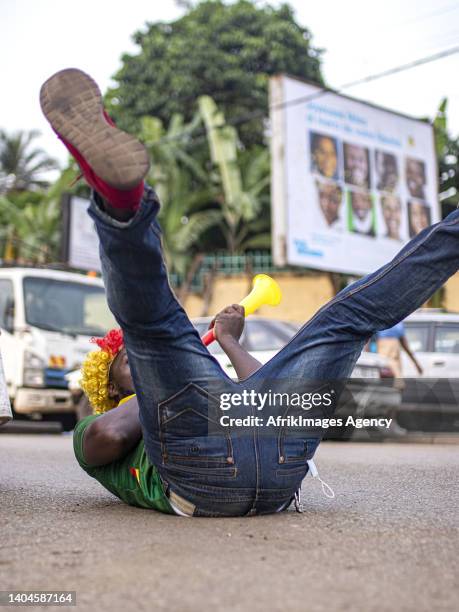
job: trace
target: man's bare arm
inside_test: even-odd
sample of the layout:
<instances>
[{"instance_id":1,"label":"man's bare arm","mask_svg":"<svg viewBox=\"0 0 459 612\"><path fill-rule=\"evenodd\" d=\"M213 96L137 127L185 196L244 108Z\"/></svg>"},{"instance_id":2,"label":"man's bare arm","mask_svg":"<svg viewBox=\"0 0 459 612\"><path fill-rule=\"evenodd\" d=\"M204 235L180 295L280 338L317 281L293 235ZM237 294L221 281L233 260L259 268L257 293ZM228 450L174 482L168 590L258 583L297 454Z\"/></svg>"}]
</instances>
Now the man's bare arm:
<instances>
[{"instance_id":1,"label":"man's bare arm","mask_svg":"<svg viewBox=\"0 0 459 612\"><path fill-rule=\"evenodd\" d=\"M105 465L122 458L134 447L139 443L142 435L139 417L139 408L135 396L120 406L113 409L99 417L89 424L84 434L83 443L83 453L86 463L92 467Z\"/></svg>"},{"instance_id":2,"label":"man's bare arm","mask_svg":"<svg viewBox=\"0 0 459 612\"><path fill-rule=\"evenodd\" d=\"M241 346L238 341L230 338L225 338L220 343L223 349L229 358L237 374L239 380L243 380L247 378L261 367L262 364L243 348Z\"/></svg>"},{"instance_id":3,"label":"man's bare arm","mask_svg":"<svg viewBox=\"0 0 459 612\"><path fill-rule=\"evenodd\" d=\"M229 358L240 380L247 378L253 373L260 368L262 364L248 353L239 343L239 339L242 333L245 323L244 308L237 304L233 304L217 314L210 327L214 327L214 332L217 340Z\"/></svg>"},{"instance_id":4,"label":"man's bare arm","mask_svg":"<svg viewBox=\"0 0 459 612\"><path fill-rule=\"evenodd\" d=\"M406 336L402 336L399 341L402 347L410 358L413 363L418 371L419 375L423 373L423 371L422 367L413 353L410 347L407 339Z\"/></svg>"}]
</instances>

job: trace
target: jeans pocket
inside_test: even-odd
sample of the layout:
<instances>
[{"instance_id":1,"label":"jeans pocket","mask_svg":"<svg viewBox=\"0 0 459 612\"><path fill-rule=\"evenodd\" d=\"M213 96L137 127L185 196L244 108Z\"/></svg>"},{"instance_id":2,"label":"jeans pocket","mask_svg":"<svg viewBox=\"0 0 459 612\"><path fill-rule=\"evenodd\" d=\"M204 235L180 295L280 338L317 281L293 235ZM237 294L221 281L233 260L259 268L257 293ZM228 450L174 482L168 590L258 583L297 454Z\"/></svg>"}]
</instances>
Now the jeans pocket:
<instances>
[{"instance_id":1,"label":"jeans pocket","mask_svg":"<svg viewBox=\"0 0 459 612\"><path fill-rule=\"evenodd\" d=\"M233 477L235 470L232 442L229 429L220 425L218 421L219 400L194 383L189 383L180 391L158 405L159 417L159 434L163 464L170 469L181 470L183 474L190 473L205 475L215 472L215 476L219 475L224 476L227 471Z\"/></svg>"},{"instance_id":2,"label":"jeans pocket","mask_svg":"<svg viewBox=\"0 0 459 612\"><path fill-rule=\"evenodd\" d=\"M220 467L216 467L215 464L208 464L204 467L200 465L185 465L182 463L172 462L168 461L166 465L169 478L173 478L189 482L194 481L198 481L201 483L209 483L236 478L237 474L237 469L235 466L227 465Z\"/></svg>"},{"instance_id":3,"label":"jeans pocket","mask_svg":"<svg viewBox=\"0 0 459 612\"><path fill-rule=\"evenodd\" d=\"M313 437L306 437L302 436L297 433L291 433L288 428L284 428L279 432L278 447L278 459L280 464L294 464L306 465L307 460L312 458L321 439L321 436Z\"/></svg>"},{"instance_id":4,"label":"jeans pocket","mask_svg":"<svg viewBox=\"0 0 459 612\"><path fill-rule=\"evenodd\" d=\"M275 475L280 487L292 489L296 489L300 487L302 482L305 477L307 473L308 468L306 462L301 463L303 464L294 467L286 466L281 466L276 470Z\"/></svg>"}]
</instances>

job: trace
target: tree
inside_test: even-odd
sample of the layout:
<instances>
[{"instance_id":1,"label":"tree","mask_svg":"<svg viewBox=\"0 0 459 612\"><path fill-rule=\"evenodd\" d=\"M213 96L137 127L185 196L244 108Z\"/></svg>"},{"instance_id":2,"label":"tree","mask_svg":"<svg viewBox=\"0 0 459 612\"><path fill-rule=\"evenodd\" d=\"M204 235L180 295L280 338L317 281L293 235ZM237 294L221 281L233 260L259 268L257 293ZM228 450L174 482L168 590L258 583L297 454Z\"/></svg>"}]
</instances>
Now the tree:
<instances>
[{"instance_id":1,"label":"tree","mask_svg":"<svg viewBox=\"0 0 459 612\"><path fill-rule=\"evenodd\" d=\"M445 97L441 102L433 123L435 132L435 139L439 170L439 198L441 202L444 217L455 209L459 203L459 138L453 138L449 135L447 121L447 100Z\"/></svg>"},{"instance_id":2,"label":"tree","mask_svg":"<svg viewBox=\"0 0 459 612\"><path fill-rule=\"evenodd\" d=\"M58 168L57 162L51 158L42 150L38 148L31 148L33 141L39 136L39 132L34 130L28 132L24 131L19 131L10 135L1 129L0 134L0 193L6 193L10 191L25 191L45 187L49 184L43 177L43 173Z\"/></svg>"},{"instance_id":3,"label":"tree","mask_svg":"<svg viewBox=\"0 0 459 612\"><path fill-rule=\"evenodd\" d=\"M138 55L122 55L122 67L114 77L118 85L107 93L106 100L110 111L119 126L132 132L139 132L141 118L146 115L155 116L167 124L174 113L184 113L185 121L190 121L194 111L194 102L200 95L211 95L230 123L241 117L256 115L255 119L238 125L239 135L245 146L263 143L264 121L268 114L268 80L271 75L281 72L286 72L321 84L320 59L321 51L313 47L309 31L296 23L292 8L285 3L278 8L257 6L246 0L227 5L221 0L208 0L198 4L181 18L171 23L148 23L145 31L136 32L133 39L140 47Z\"/></svg>"},{"instance_id":4,"label":"tree","mask_svg":"<svg viewBox=\"0 0 459 612\"><path fill-rule=\"evenodd\" d=\"M23 209L16 208L13 203L4 196L0 196L0 212L8 212L9 224L3 227L0 234L5 240L4 259L9 260L22 261L30 263L48 263L53 259L57 249L60 232L60 209L56 201L44 199L37 204L29 201Z\"/></svg>"},{"instance_id":5,"label":"tree","mask_svg":"<svg viewBox=\"0 0 459 612\"><path fill-rule=\"evenodd\" d=\"M29 263L51 263L59 260L59 251L61 235L61 197L75 179L78 172L72 164L63 172L55 183L45 192L11 192L4 196L0 196L0 243L3 243L3 259L8 260L21 261Z\"/></svg>"}]
</instances>

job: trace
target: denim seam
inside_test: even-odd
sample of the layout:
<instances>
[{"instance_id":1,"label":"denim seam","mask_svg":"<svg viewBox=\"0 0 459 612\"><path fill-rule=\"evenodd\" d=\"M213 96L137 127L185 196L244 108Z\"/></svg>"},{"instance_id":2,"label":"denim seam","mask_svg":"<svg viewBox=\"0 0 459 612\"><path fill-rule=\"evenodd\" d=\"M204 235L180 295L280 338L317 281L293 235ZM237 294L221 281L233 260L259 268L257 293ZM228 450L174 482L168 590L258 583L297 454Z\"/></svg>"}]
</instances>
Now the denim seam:
<instances>
[{"instance_id":1,"label":"denim seam","mask_svg":"<svg viewBox=\"0 0 459 612\"><path fill-rule=\"evenodd\" d=\"M286 470L278 469L275 471L276 476L292 476L307 472L307 465L305 462L304 466L292 468L284 469Z\"/></svg>"},{"instance_id":2,"label":"denim seam","mask_svg":"<svg viewBox=\"0 0 459 612\"><path fill-rule=\"evenodd\" d=\"M237 468L232 468L226 472L222 471L225 468L216 469L218 468L209 468L209 470L202 468L191 468L184 466L183 467L177 464L170 465L166 463L165 467L169 475L172 473L172 475L178 472L182 474L195 474L199 481L197 484L194 482L188 484L193 484L199 487L201 483L200 479L215 478L225 480L232 480L236 479L238 472Z\"/></svg>"},{"instance_id":3,"label":"denim seam","mask_svg":"<svg viewBox=\"0 0 459 612\"><path fill-rule=\"evenodd\" d=\"M198 491L194 491L192 495L187 493L181 486L171 483L171 488L179 492L178 494L182 496L189 501L194 504L199 508L199 503L203 500L212 502L212 504L220 504L247 503L252 503L253 499L253 495L242 496L230 493L226 495L223 494L235 489L222 487L220 491L216 492L210 490L208 491L201 489Z\"/></svg>"},{"instance_id":4,"label":"denim seam","mask_svg":"<svg viewBox=\"0 0 459 612\"><path fill-rule=\"evenodd\" d=\"M202 462L206 461L206 462L214 464L212 467L218 467L218 465L225 467L229 465L226 457L193 456L185 455L169 454L168 457L171 461L174 459L179 459L185 462L192 462L194 461L198 462ZM196 467L202 467L201 465Z\"/></svg>"},{"instance_id":5,"label":"denim seam","mask_svg":"<svg viewBox=\"0 0 459 612\"><path fill-rule=\"evenodd\" d=\"M202 414L194 408L186 407L178 413L170 417L171 418L161 420L161 424L165 425L169 424L187 412L191 412L195 414L205 420L214 424L214 425L218 425L218 421L211 418Z\"/></svg>"},{"instance_id":6,"label":"denim seam","mask_svg":"<svg viewBox=\"0 0 459 612\"><path fill-rule=\"evenodd\" d=\"M251 511L256 510L256 504L258 499L260 476L260 464L259 466L260 458L258 446L258 428L253 428L254 448L255 457L256 473L255 494Z\"/></svg>"},{"instance_id":7,"label":"denim seam","mask_svg":"<svg viewBox=\"0 0 459 612\"><path fill-rule=\"evenodd\" d=\"M195 383L193 382L188 382L183 388L176 392L171 396L161 401L158 405L159 408L161 405L174 399L183 392L189 388L192 387L196 388L199 392L201 392L218 402L218 398L207 391Z\"/></svg>"},{"instance_id":8,"label":"denim seam","mask_svg":"<svg viewBox=\"0 0 459 612\"><path fill-rule=\"evenodd\" d=\"M298 462L298 461L305 460L308 454L307 449L302 455L298 455L286 458L285 459L283 465L285 465Z\"/></svg>"},{"instance_id":9,"label":"denim seam","mask_svg":"<svg viewBox=\"0 0 459 612\"><path fill-rule=\"evenodd\" d=\"M237 487L212 485L204 483L200 483L200 492L202 491L206 493L218 494L228 492L235 495L238 493L246 499L253 500L254 489L249 487ZM171 482L170 484L176 487L180 484L183 492L187 487L182 485L182 483L173 483ZM187 483L183 483L185 486ZM278 491L275 488L274 491Z\"/></svg>"}]
</instances>

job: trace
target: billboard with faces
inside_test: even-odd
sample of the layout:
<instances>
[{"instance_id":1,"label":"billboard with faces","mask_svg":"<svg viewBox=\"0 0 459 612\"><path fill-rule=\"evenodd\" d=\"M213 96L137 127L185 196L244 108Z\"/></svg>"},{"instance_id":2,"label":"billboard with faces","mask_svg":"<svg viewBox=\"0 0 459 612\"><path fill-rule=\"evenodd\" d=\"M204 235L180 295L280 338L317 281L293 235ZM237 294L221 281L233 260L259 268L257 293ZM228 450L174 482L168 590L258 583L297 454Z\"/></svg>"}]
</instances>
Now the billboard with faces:
<instances>
[{"instance_id":1,"label":"billboard with faces","mask_svg":"<svg viewBox=\"0 0 459 612\"><path fill-rule=\"evenodd\" d=\"M296 79L282 75L272 78L270 83L271 123L273 248L275 264L288 264L352 274L366 274L388 262L406 242L440 218L438 199L437 169L432 126L428 123L398 114L363 102L330 92Z\"/></svg>"}]
</instances>

